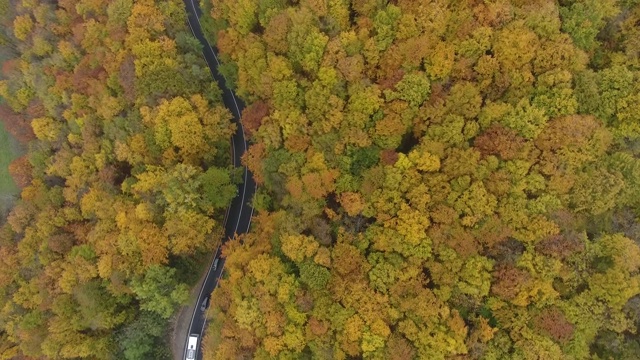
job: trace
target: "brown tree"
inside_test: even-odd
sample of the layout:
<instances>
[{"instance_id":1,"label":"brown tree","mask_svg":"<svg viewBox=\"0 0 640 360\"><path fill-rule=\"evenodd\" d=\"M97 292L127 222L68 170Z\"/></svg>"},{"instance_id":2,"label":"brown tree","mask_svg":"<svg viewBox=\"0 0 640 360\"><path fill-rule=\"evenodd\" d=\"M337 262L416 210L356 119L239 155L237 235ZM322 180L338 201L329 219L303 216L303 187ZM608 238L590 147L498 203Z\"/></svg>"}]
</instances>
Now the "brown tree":
<instances>
[{"instance_id":1,"label":"brown tree","mask_svg":"<svg viewBox=\"0 0 640 360\"><path fill-rule=\"evenodd\" d=\"M513 160L519 156L525 144L524 139L517 134L516 131L506 128L498 124L494 124L480 135L474 139L474 146L481 152L483 156L494 155L498 155L504 160Z\"/></svg>"},{"instance_id":2,"label":"brown tree","mask_svg":"<svg viewBox=\"0 0 640 360\"><path fill-rule=\"evenodd\" d=\"M0 104L0 121L2 121L7 131L15 138L23 144L35 139L35 137L28 119L24 115L14 112L10 107L5 104Z\"/></svg>"},{"instance_id":3,"label":"brown tree","mask_svg":"<svg viewBox=\"0 0 640 360\"><path fill-rule=\"evenodd\" d=\"M520 290L526 285L530 278L530 276L528 272L522 269L517 268L510 264L502 264L497 266L493 272L494 281L491 287L491 292L496 295L505 299L510 300L515 298Z\"/></svg>"},{"instance_id":4,"label":"brown tree","mask_svg":"<svg viewBox=\"0 0 640 360\"><path fill-rule=\"evenodd\" d=\"M267 103L263 101L256 101L250 105L245 108L242 112L241 120L242 120L243 127L247 135L251 137L258 129L262 123L262 121L265 117L269 115L269 107Z\"/></svg>"},{"instance_id":5,"label":"brown tree","mask_svg":"<svg viewBox=\"0 0 640 360\"><path fill-rule=\"evenodd\" d=\"M572 231L565 234L561 234L553 235L542 241L538 245L536 249L546 256L557 257L563 259L572 255L585 249L585 242L582 238L582 235L576 232Z\"/></svg>"},{"instance_id":6,"label":"brown tree","mask_svg":"<svg viewBox=\"0 0 640 360\"><path fill-rule=\"evenodd\" d=\"M27 155L24 155L12 161L9 165L9 172L18 187L23 188L30 184L32 180L32 168Z\"/></svg>"},{"instance_id":7,"label":"brown tree","mask_svg":"<svg viewBox=\"0 0 640 360\"><path fill-rule=\"evenodd\" d=\"M556 341L563 344L570 340L574 331L574 326L565 316L562 311L555 307L544 309L533 321L536 328L540 329L544 333L552 337Z\"/></svg>"}]
</instances>

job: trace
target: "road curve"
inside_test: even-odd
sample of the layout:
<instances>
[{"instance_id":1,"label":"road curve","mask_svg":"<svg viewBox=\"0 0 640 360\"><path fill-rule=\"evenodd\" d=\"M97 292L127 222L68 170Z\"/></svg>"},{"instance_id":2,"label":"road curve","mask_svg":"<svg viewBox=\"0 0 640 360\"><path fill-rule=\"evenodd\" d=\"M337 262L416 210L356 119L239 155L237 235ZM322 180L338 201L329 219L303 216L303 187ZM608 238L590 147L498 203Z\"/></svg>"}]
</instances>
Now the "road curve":
<instances>
[{"instance_id":1,"label":"road curve","mask_svg":"<svg viewBox=\"0 0 640 360\"><path fill-rule=\"evenodd\" d=\"M232 91L226 87L224 79L216 70L219 64L216 52L204 37L199 20L200 12L198 0L183 0L188 17L188 23L194 36L199 40L203 47L203 54L212 76L222 91L222 98L225 105L232 113L237 129L231 140L233 166L241 166L241 158L248 146L240 120L241 112L244 107L244 103L234 95ZM236 234L246 233L249 229L253 212L250 202L256 190L256 185L250 172L244 166L243 183L238 186L238 193L227 210L224 225L225 232L222 242L226 242ZM198 296L185 340L183 352L183 360L186 356L186 346L189 334L199 334L198 350L196 358L202 360L201 347L201 342L204 332L206 321L200 308L203 301L213 290L216 286L224 268L225 259L220 257L220 247L216 251ZM213 260L220 258L216 269L212 270ZM215 299L211 298L210 303L215 303Z\"/></svg>"}]
</instances>

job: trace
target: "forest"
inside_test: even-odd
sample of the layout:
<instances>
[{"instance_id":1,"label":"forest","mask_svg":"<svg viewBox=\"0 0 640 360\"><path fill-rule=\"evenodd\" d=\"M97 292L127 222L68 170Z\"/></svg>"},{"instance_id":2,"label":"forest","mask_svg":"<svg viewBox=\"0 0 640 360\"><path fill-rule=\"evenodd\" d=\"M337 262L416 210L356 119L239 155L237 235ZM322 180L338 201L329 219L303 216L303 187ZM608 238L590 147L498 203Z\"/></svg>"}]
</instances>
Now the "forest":
<instances>
[{"instance_id":1,"label":"forest","mask_svg":"<svg viewBox=\"0 0 640 360\"><path fill-rule=\"evenodd\" d=\"M205 359L553 359L636 360L640 350L640 0L201 0L203 29L219 50L226 82L247 104L241 120L251 145L243 160L258 184L251 232L224 245L225 275L212 295L203 347ZM228 140L236 128L204 61L200 45L189 30L182 0L0 0L0 121L15 138L28 145L28 152L9 167L22 193L10 213L0 220L0 359L170 359L167 332L177 308L184 303L205 259L219 243L225 209L235 195L239 175L230 165Z\"/></svg>"},{"instance_id":2,"label":"forest","mask_svg":"<svg viewBox=\"0 0 640 360\"><path fill-rule=\"evenodd\" d=\"M207 36L219 48L228 85L248 103L241 120L252 144L243 160L253 173L259 189L252 201L256 211L251 232L225 245L226 275L213 295L204 347L205 359L639 359L640 343L640 1L634 0L201 0Z\"/></svg>"},{"instance_id":3,"label":"forest","mask_svg":"<svg viewBox=\"0 0 640 360\"><path fill-rule=\"evenodd\" d=\"M11 134L28 143L28 154L10 168L22 190L20 198L0 228L0 359L171 359L166 335L176 308L186 302L191 287L200 275L202 261L219 243L223 213L236 192L237 174L230 167L229 138L236 128L202 57L202 49L187 27L184 5L180 0L0 0L0 46L4 60L0 80L0 119Z\"/></svg>"}]
</instances>

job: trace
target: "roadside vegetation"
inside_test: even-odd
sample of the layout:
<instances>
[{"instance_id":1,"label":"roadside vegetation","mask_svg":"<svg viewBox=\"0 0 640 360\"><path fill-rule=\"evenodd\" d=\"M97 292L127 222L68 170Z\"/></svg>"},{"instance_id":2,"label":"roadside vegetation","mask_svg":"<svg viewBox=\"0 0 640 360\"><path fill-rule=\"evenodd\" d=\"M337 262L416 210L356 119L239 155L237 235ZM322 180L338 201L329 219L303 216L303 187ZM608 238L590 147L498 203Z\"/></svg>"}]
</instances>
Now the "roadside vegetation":
<instances>
[{"instance_id":1,"label":"roadside vegetation","mask_svg":"<svg viewBox=\"0 0 640 360\"><path fill-rule=\"evenodd\" d=\"M339 0L203 0L211 18L207 25L221 53L228 82L248 104L241 119L253 143L244 159L258 183L252 232L224 246L226 276L212 296L204 359L360 359L637 359L640 349L640 227L637 220L640 213L640 4L634 0L497 1Z\"/></svg>"},{"instance_id":2,"label":"roadside vegetation","mask_svg":"<svg viewBox=\"0 0 640 360\"><path fill-rule=\"evenodd\" d=\"M201 48L188 29L183 1L81 0L0 0L2 23L0 42L4 61L0 83L0 117L12 135L30 137L28 155L16 165L13 174L22 184L21 196L0 229L0 359L169 359L170 355L165 335L175 309L188 298L188 285L196 282L200 271L197 258L210 254L219 241L224 210L236 193L235 177L229 167L229 138L235 128L201 55Z\"/></svg>"}]
</instances>

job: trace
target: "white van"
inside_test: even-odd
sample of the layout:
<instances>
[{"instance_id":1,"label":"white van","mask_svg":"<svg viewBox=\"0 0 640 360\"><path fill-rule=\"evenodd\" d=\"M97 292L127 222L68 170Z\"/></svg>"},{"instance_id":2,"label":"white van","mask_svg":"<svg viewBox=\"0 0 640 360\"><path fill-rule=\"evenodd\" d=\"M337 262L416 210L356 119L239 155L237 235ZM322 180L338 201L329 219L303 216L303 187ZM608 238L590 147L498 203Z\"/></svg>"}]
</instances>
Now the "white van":
<instances>
[{"instance_id":1,"label":"white van","mask_svg":"<svg viewBox=\"0 0 640 360\"><path fill-rule=\"evenodd\" d=\"M188 341L185 360L195 360L196 358L198 341L199 335L197 334L190 334Z\"/></svg>"}]
</instances>

